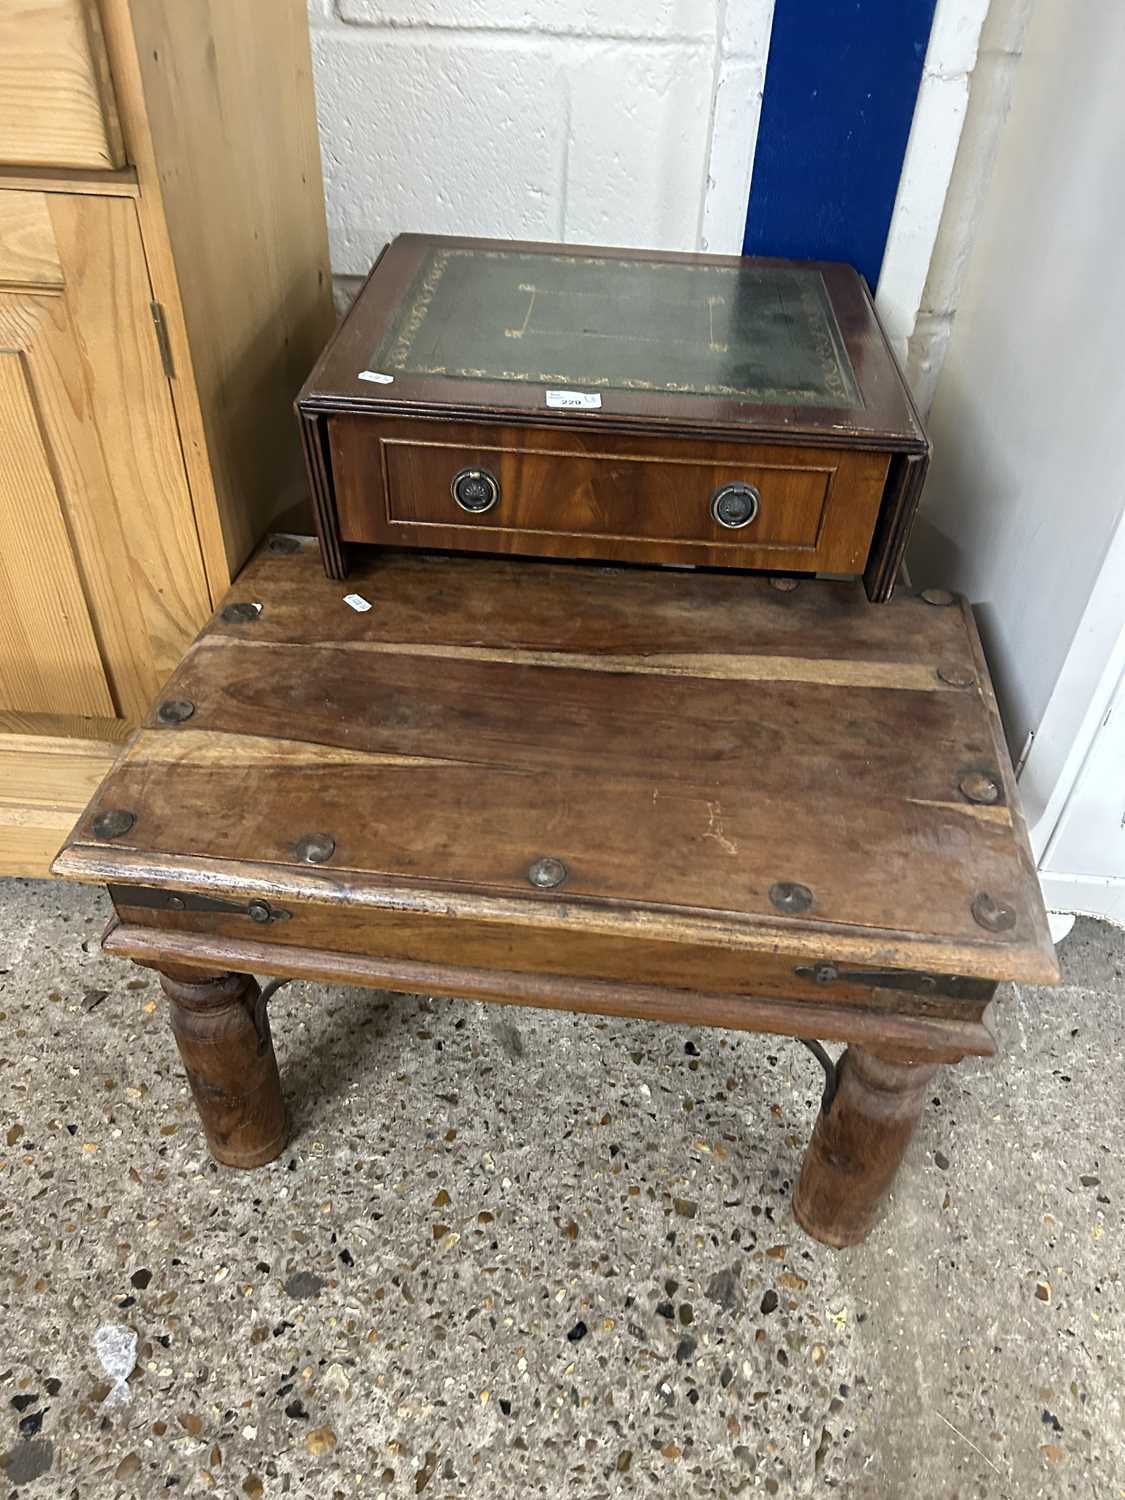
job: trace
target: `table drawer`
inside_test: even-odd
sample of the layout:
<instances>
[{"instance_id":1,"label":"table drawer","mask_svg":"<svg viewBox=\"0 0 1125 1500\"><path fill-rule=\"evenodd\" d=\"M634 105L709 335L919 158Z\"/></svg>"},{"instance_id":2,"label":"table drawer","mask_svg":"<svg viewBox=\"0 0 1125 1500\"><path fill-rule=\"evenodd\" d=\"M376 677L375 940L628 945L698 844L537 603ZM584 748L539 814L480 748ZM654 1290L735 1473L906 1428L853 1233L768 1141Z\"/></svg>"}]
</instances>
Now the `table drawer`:
<instances>
[{"instance_id":1,"label":"table drawer","mask_svg":"<svg viewBox=\"0 0 1125 1500\"><path fill-rule=\"evenodd\" d=\"M850 573L863 569L887 477L886 453L691 440L432 421L335 416L329 422L333 475L343 540L481 551Z\"/></svg>"},{"instance_id":2,"label":"table drawer","mask_svg":"<svg viewBox=\"0 0 1125 1500\"><path fill-rule=\"evenodd\" d=\"M112 169L125 163L120 130L96 0L0 0L0 165L25 165Z\"/></svg>"}]
</instances>

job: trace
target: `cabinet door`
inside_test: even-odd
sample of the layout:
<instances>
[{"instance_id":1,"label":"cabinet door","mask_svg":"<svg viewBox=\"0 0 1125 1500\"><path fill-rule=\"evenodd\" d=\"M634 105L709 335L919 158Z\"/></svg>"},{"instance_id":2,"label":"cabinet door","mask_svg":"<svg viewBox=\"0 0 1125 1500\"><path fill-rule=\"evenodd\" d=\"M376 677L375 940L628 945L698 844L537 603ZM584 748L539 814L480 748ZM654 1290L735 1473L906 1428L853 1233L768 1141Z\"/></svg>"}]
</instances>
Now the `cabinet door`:
<instances>
[{"instance_id":1,"label":"cabinet door","mask_svg":"<svg viewBox=\"0 0 1125 1500\"><path fill-rule=\"evenodd\" d=\"M88 729L91 738L109 738L104 720L137 721L210 609L171 398L153 322L150 290L133 199L0 191L0 497L0 583L6 604L0 614L0 714L104 721Z\"/></svg>"}]
</instances>

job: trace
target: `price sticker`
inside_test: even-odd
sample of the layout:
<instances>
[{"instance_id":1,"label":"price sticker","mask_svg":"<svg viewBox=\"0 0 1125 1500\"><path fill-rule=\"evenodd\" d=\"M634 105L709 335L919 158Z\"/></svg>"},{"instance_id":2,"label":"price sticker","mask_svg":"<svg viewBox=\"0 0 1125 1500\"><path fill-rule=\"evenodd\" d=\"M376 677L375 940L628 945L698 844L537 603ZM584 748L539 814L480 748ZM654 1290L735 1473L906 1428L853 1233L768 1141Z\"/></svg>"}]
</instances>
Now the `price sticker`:
<instances>
[{"instance_id":1,"label":"price sticker","mask_svg":"<svg viewBox=\"0 0 1125 1500\"><path fill-rule=\"evenodd\" d=\"M559 409L593 410L602 408L602 398L599 392L583 392L563 390L547 390L545 394L546 405L550 408Z\"/></svg>"}]
</instances>

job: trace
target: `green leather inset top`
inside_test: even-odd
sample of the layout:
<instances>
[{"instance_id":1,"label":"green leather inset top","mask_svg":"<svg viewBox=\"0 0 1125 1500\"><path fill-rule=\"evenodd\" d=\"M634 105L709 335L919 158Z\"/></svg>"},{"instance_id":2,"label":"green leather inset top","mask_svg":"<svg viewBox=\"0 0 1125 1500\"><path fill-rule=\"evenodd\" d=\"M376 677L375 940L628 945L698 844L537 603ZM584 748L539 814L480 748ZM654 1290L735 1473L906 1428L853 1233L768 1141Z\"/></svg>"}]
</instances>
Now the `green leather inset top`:
<instances>
[{"instance_id":1,"label":"green leather inset top","mask_svg":"<svg viewBox=\"0 0 1125 1500\"><path fill-rule=\"evenodd\" d=\"M370 368L387 373L728 397L763 404L857 408L863 403L819 270L805 267L727 267L590 255L459 248L431 248L371 361Z\"/></svg>"}]
</instances>

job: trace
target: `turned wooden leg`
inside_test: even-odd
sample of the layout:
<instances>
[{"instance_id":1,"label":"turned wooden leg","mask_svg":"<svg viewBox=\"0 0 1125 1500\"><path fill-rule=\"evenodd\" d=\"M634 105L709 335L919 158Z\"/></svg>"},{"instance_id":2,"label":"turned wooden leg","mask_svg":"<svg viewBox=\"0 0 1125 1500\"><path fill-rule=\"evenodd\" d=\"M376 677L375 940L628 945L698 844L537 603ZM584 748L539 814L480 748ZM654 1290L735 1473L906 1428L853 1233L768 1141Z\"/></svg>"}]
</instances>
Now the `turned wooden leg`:
<instances>
[{"instance_id":1,"label":"turned wooden leg","mask_svg":"<svg viewBox=\"0 0 1125 1500\"><path fill-rule=\"evenodd\" d=\"M868 1233L903 1157L924 1104L928 1086L937 1068L932 1065L891 1061L855 1045L846 1050L837 1065L837 1089L830 1108L819 1112L792 1205L799 1224L814 1238L838 1249L859 1243Z\"/></svg>"},{"instance_id":2,"label":"turned wooden leg","mask_svg":"<svg viewBox=\"0 0 1125 1500\"><path fill-rule=\"evenodd\" d=\"M287 1139L285 1115L277 1065L265 1009L255 1014L260 989L252 976L234 973L210 975L191 970L167 968L159 972L161 985L170 1002L171 1025L212 1155L222 1164L242 1168L258 1167L278 1157Z\"/></svg>"}]
</instances>

